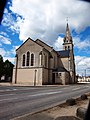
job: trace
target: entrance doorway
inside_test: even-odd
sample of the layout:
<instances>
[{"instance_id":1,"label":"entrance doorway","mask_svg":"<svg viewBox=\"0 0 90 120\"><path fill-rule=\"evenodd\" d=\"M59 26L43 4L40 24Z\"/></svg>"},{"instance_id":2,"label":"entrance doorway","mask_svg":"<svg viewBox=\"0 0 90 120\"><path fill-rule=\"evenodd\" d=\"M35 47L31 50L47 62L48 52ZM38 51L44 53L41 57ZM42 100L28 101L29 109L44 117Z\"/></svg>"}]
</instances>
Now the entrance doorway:
<instances>
[{"instance_id":1,"label":"entrance doorway","mask_svg":"<svg viewBox=\"0 0 90 120\"><path fill-rule=\"evenodd\" d=\"M53 73L52 76L52 84L55 84L55 73Z\"/></svg>"}]
</instances>

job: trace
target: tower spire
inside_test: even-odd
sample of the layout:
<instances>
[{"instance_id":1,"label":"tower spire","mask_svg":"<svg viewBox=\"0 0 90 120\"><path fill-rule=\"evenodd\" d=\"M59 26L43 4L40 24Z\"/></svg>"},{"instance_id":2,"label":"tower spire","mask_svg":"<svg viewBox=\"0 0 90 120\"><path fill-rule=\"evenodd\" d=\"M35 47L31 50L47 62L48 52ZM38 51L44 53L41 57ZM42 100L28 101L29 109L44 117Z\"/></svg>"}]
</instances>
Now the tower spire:
<instances>
[{"instance_id":1,"label":"tower spire","mask_svg":"<svg viewBox=\"0 0 90 120\"><path fill-rule=\"evenodd\" d=\"M66 27L66 31L63 41L63 46L64 50L73 49L73 43L70 31L68 23L68 16L66 20L67 22Z\"/></svg>"},{"instance_id":2,"label":"tower spire","mask_svg":"<svg viewBox=\"0 0 90 120\"><path fill-rule=\"evenodd\" d=\"M71 36L68 23L68 16L66 20L67 21L66 32L66 37L70 37Z\"/></svg>"}]
</instances>

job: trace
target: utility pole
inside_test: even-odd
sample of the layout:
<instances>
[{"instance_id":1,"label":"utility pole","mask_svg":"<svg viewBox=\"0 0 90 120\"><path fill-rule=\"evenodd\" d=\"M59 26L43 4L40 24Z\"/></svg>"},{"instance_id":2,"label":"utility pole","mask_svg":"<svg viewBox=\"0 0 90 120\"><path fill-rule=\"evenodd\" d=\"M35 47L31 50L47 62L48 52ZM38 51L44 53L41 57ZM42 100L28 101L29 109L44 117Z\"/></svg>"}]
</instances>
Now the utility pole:
<instances>
[{"instance_id":1,"label":"utility pole","mask_svg":"<svg viewBox=\"0 0 90 120\"><path fill-rule=\"evenodd\" d=\"M86 68L85 70L85 82L86 80Z\"/></svg>"}]
</instances>

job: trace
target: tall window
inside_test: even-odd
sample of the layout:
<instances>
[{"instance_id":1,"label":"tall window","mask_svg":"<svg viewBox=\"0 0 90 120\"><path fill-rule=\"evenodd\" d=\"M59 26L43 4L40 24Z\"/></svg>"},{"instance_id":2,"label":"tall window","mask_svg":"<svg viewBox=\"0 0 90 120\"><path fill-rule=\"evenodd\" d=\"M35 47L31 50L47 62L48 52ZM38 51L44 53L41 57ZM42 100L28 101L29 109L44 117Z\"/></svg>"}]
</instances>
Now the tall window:
<instances>
[{"instance_id":1,"label":"tall window","mask_svg":"<svg viewBox=\"0 0 90 120\"><path fill-rule=\"evenodd\" d=\"M45 67L47 67L47 56L45 54Z\"/></svg>"},{"instance_id":2,"label":"tall window","mask_svg":"<svg viewBox=\"0 0 90 120\"><path fill-rule=\"evenodd\" d=\"M22 66L25 66L25 54L23 55Z\"/></svg>"},{"instance_id":3,"label":"tall window","mask_svg":"<svg viewBox=\"0 0 90 120\"><path fill-rule=\"evenodd\" d=\"M42 50L39 54L39 57L40 59L39 60L41 66L43 62L42 54Z\"/></svg>"},{"instance_id":4,"label":"tall window","mask_svg":"<svg viewBox=\"0 0 90 120\"><path fill-rule=\"evenodd\" d=\"M56 64L55 65L56 60L55 62L55 55L54 58L54 69Z\"/></svg>"},{"instance_id":5,"label":"tall window","mask_svg":"<svg viewBox=\"0 0 90 120\"><path fill-rule=\"evenodd\" d=\"M34 66L34 54L32 52L31 57L31 66Z\"/></svg>"},{"instance_id":6,"label":"tall window","mask_svg":"<svg viewBox=\"0 0 90 120\"><path fill-rule=\"evenodd\" d=\"M27 59L26 66L29 66L30 56L30 52L28 50L27 55Z\"/></svg>"}]
</instances>

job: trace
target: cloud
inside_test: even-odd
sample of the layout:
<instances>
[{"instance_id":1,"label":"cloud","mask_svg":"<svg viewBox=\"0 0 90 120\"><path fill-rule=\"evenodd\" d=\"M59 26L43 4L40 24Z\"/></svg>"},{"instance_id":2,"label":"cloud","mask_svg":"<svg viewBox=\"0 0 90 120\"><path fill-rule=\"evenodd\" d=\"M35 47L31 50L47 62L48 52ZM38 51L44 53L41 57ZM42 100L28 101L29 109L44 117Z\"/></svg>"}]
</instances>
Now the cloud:
<instances>
[{"instance_id":1,"label":"cloud","mask_svg":"<svg viewBox=\"0 0 90 120\"><path fill-rule=\"evenodd\" d=\"M11 44L11 40L8 38L1 35L0 36L0 45L1 43L6 44Z\"/></svg>"},{"instance_id":2,"label":"cloud","mask_svg":"<svg viewBox=\"0 0 90 120\"><path fill-rule=\"evenodd\" d=\"M14 64L15 64L15 59L16 49L20 46L12 46L12 49L8 50L6 48L4 49L1 45L0 50L0 55L2 55L2 56L4 60L4 61L8 59L8 60Z\"/></svg>"},{"instance_id":3,"label":"cloud","mask_svg":"<svg viewBox=\"0 0 90 120\"><path fill-rule=\"evenodd\" d=\"M6 53L6 51L2 48L0 48L0 55L4 56Z\"/></svg>"},{"instance_id":4,"label":"cloud","mask_svg":"<svg viewBox=\"0 0 90 120\"><path fill-rule=\"evenodd\" d=\"M12 0L12 5L10 8L10 10L18 15L22 16L23 19L21 23L21 19L18 21L17 22L17 23L19 26L20 32L19 36L20 40L26 41L25 40L29 37L31 37L33 39L38 39L36 38L42 39L47 41L47 39L49 43L52 42L53 44L58 37L59 33L65 33L65 24L66 24L65 20L68 15L69 18L71 29L73 29L75 28L77 32L79 32L83 30L88 26L90 25L90 15L89 11L90 5L89 3L81 2L83 1L73 0L62 0L64 1L58 0L44 0L46 1L38 0L28 0L26 3L26 0ZM20 24L18 24L18 23L20 20Z\"/></svg>"},{"instance_id":5,"label":"cloud","mask_svg":"<svg viewBox=\"0 0 90 120\"><path fill-rule=\"evenodd\" d=\"M13 48L11 51L7 51L3 48L0 48L0 55L2 55L4 61L8 59L8 60L14 64L15 62L15 56L11 57L12 54L16 54L13 52Z\"/></svg>"},{"instance_id":6,"label":"cloud","mask_svg":"<svg viewBox=\"0 0 90 120\"><path fill-rule=\"evenodd\" d=\"M5 9L4 16L3 17L2 24L3 26L7 26L8 28L8 29L12 30L13 34L15 31L15 33L19 33L20 29L20 25L22 21L22 18L18 15L17 14L15 15L11 12L8 11L8 9Z\"/></svg>"},{"instance_id":7,"label":"cloud","mask_svg":"<svg viewBox=\"0 0 90 120\"><path fill-rule=\"evenodd\" d=\"M63 44L62 46L63 42L63 38L59 36L56 40L54 46L55 50L57 50L58 51L63 49Z\"/></svg>"},{"instance_id":8,"label":"cloud","mask_svg":"<svg viewBox=\"0 0 90 120\"><path fill-rule=\"evenodd\" d=\"M77 36L73 38L74 42L74 46L78 48L80 50L84 50L90 48L90 39L87 39L86 37L86 39L82 41L80 40L80 36Z\"/></svg>"},{"instance_id":9,"label":"cloud","mask_svg":"<svg viewBox=\"0 0 90 120\"><path fill-rule=\"evenodd\" d=\"M74 0L62 0L64 1L58 0L26 0L12 0L12 4L9 3L10 7L9 6L10 10L9 12L6 8L4 14L4 18L2 22L2 25L6 26L14 33L18 33L19 35L19 39L23 41L24 41L29 37L30 37L35 40L36 39L38 38L42 40L48 44L52 46L57 50L60 50L62 47L62 37L58 36L62 33L66 34L65 33L66 23L66 17L69 17L69 24L71 32L74 28L75 30L75 31L79 33L82 31L84 31L87 26L90 26L90 12L89 14L90 4L88 3L86 3L82 1ZM80 50L86 49L88 48L90 44L90 40L88 39L83 40L83 42L77 35L74 39L75 47L76 47ZM4 36L1 38L3 39L2 41L5 45L5 43L9 44L11 43L10 39L7 38L9 37L4 35L6 34L0 35ZM82 61L85 58L86 61L84 63L88 61L90 59L87 57L83 57L79 56ZM13 46L11 53L7 53L10 54L15 54L15 47ZM5 55L7 52L7 51L5 52L3 48L1 52L1 49L0 52ZM0 42L0 46L2 45ZM79 59L77 56L75 57ZM5 56L8 57L10 56Z\"/></svg>"},{"instance_id":10,"label":"cloud","mask_svg":"<svg viewBox=\"0 0 90 120\"><path fill-rule=\"evenodd\" d=\"M14 56L16 53L16 49L20 46L13 46L11 50L11 52Z\"/></svg>"},{"instance_id":11,"label":"cloud","mask_svg":"<svg viewBox=\"0 0 90 120\"><path fill-rule=\"evenodd\" d=\"M85 71L86 69L87 73L86 71L87 74L86 75L89 75L90 77L90 57L82 56L75 56L75 61L77 74L82 75L82 74L85 75Z\"/></svg>"},{"instance_id":12,"label":"cloud","mask_svg":"<svg viewBox=\"0 0 90 120\"><path fill-rule=\"evenodd\" d=\"M1 35L4 36L9 37L6 32L2 32L4 31L0 32Z\"/></svg>"}]
</instances>

